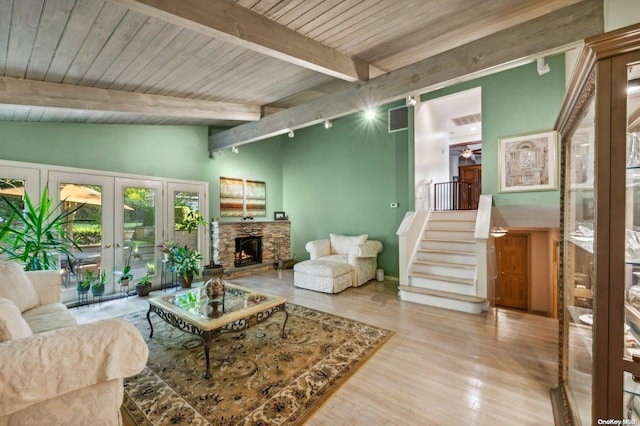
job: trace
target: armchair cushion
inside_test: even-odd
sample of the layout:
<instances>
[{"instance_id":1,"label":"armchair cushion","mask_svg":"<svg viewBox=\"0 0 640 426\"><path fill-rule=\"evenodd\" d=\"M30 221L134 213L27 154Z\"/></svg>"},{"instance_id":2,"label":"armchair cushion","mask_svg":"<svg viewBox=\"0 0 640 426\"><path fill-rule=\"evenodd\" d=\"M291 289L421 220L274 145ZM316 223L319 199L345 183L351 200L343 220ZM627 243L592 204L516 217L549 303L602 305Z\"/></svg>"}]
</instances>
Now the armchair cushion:
<instances>
[{"instance_id":1,"label":"armchair cushion","mask_svg":"<svg viewBox=\"0 0 640 426\"><path fill-rule=\"evenodd\" d=\"M310 254L310 259L315 259L326 256L330 255L331 253L330 241L327 239L320 240L316 240L306 243L305 248Z\"/></svg>"},{"instance_id":2,"label":"armchair cushion","mask_svg":"<svg viewBox=\"0 0 640 426\"><path fill-rule=\"evenodd\" d=\"M5 342L1 344L0 359L0 392L3 396L0 400L0 416L5 416L30 406L86 387L136 374L145 366L148 354L148 348L139 331L130 323L123 319L109 319L72 327L63 328L35 335L29 338Z\"/></svg>"},{"instance_id":3,"label":"armchair cushion","mask_svg":"<svg viewBox=\"0 0 640 426\"><path fill-rule=\"evenodd\" d=\"M31 330L35 334L66 327L71 327L77 325L76 319L62 303L50 303L52 304L43 305L22 313L23 318L28 324Z\"/></svg>"},{"instance_id":4,"label":"armchair cushion","mask_svg":"<svg viewBox=\"0 0 640 426\"><path fill-rule=\"evenodd\" d=\"M23 317L21 313L14 303L8 299L0 297L0 342L5 342L10 340L31 337L33 333L28 324Z\"/></svg>"},{"instance_id":5,"label":"armchair cushion","mask_svg":"<svg viewBox=\"0 0 640 426\"><path fill-rule=\"evenodd\" d=\"M353 246L366 242L369 235L365 234L357 236L347 236L334 234L330 234L330 238L331 254L348 254Z\"/></svg>"},{"instance_id":6,"label":"armchair cushion","mask_svg":"<svg viewBox=\"0 0 640 426\"><path fill-rule=\"evenodd\" d=\"M37 293L32 283L27 276L21 264L16 261L11 260L0 262L0 277L3 277L0 281L0 296L12 301L20 311L23 312L39 305L40 303Z\"/></svg>"}]
</instances>

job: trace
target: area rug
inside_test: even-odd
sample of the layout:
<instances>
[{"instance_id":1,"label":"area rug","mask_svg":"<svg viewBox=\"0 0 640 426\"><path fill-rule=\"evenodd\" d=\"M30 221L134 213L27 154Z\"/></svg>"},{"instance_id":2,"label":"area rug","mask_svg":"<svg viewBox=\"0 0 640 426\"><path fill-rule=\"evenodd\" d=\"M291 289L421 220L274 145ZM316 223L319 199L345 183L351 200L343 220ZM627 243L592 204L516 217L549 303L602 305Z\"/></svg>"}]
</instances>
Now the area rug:
<instances>
[{"instance_id":1,"label":"area rug","mask_svg":"<svg viewBox=\"0 0 640 426\"><path fill-rule=\"evenodd\" d=\"M204 379L205 361L201 338L177 329L151 313L154 330L153 338L149 338L149 328L145 311L125 316L141 331L149 346L150 353L147 365L140 374L125 380L125 393L123 407L124 422L139 425L299 425L312 414L328 396L392 336L393 332L362 323L292 304L286 304L289 316L286 326L287 338L279 337L285 315L280 312L265 322L238 333L222 335L213 342L211 348L211 379Z\"/></svg>"}]
</instances>

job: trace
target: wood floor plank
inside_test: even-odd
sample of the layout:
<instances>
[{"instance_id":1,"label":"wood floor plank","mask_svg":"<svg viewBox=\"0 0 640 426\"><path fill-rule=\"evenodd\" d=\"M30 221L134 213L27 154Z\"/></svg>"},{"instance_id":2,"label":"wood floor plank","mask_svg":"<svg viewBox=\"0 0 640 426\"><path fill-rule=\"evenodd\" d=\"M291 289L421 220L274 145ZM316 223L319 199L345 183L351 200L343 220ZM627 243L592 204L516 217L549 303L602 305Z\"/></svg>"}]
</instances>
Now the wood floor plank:
<instances>
[{"instance_id":1,"label":"wood floor plank","mask_svg":"<svg viewBox=\"0 0 640 426\"><path fill-rule=\"evenodd\" d=\"M348 289L337 295L319 293L294 287L292 270L274 271L228 280L260 291L287 297L290 302L393 330L396 334L330 398L308 421L308 425L438 425L461 424L487 425L504 424L553 425L549 389L556 386L558 321L553 319L514 311L499 309L480 315L467 314L439 309L403 301L398 298L397 283L372 281L360 287ZM131 297L92 307L72 308L79 322L87 322L148 308L147 298ZM151 296L163 293L156 290Z\"/></svg>"}]
</instances>

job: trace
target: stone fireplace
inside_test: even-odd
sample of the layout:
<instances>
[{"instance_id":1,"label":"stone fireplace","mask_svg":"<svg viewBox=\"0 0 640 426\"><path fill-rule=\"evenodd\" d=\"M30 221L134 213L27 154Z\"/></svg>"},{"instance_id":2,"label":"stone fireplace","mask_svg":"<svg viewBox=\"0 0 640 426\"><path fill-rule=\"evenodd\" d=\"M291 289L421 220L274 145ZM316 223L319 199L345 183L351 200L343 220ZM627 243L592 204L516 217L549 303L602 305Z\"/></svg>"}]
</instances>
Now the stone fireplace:
<instances>
[{"instance_id":1,"label":"stone fireplace","mask_svg":"<svg viewBox=\"0 0 640 426\"><path fill-rule=\"evenodd\" d=\"M258 270L274 268L278 253L283 258L290 258L290 221L242 221L240 222L212 222L212 247L224 268L224 273L226 277L242 275ZM261 237L261 264L257 263L239 266L236 265L236 238Z\"/></svg>"},{"instance_id":2,"label":"stone fireplace","mask_svg":"<svg viewBox=\"0 0 640 426\"><path fill-rule=\"evenodd\" d=\"M236 237L235 240L234 267L240 267L263 263L262 262L262 236L247 236L245 237Z\"/></svg>"}]
</instances>

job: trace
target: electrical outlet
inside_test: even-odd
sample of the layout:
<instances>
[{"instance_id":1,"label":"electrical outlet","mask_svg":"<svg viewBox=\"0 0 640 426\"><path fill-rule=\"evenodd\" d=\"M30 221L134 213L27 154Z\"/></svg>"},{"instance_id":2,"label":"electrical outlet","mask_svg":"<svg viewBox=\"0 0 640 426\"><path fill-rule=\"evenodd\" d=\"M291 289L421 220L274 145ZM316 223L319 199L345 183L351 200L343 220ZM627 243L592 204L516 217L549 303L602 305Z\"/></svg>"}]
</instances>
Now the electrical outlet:
<instances>
[{"instance_id":1,"label":"electrical outlet","mask_svg":"<svg viewBox=\"0 0 640 426\"><path fill-rule=\"evenodd\" d=\"M391 204L390 202L390 208L398 208L399 206L400 205L396 202L392 202Z\"/></svg>"}]
</instances>

